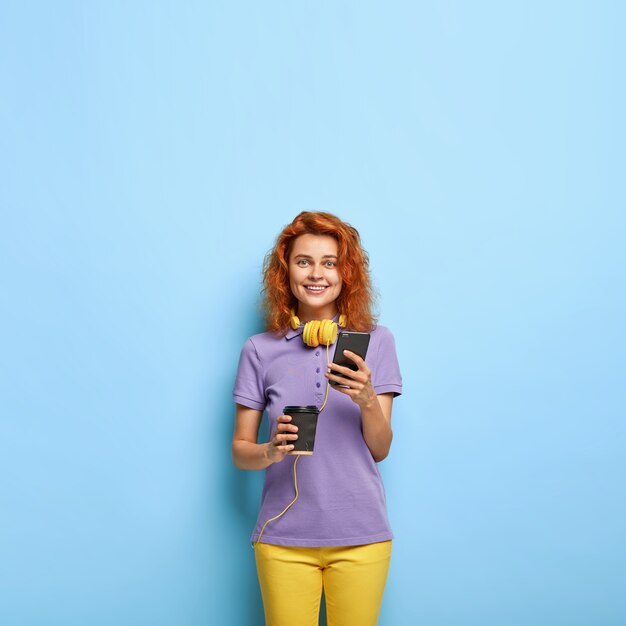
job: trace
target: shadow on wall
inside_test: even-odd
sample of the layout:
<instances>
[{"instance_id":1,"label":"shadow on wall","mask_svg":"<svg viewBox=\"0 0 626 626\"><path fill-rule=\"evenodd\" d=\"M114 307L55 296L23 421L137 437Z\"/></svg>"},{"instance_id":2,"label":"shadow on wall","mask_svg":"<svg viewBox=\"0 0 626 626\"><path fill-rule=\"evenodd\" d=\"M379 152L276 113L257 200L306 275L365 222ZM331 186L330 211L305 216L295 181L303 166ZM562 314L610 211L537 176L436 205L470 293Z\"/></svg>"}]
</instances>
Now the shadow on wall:
<instances>
[{"instance_id":1,"label":"shadow on wall","mask_svg":"<svg viewBox=\"0 0 626 626\"><path fill-rule=\"evenodd\" d=\"M235 541L228 549L233 551L233 561L236 565L236 571L232 581L233 589L242 600L237 609L241 626L264 626L263 607L257 577L253 550L249 541L250 534L256 522L264 477L264 471L249 471L237 469L232 462L227 462L221 473L224 483L220 490L224 495L229 513L228 518L234 527ZM234 426L235 405L232 399L232 393L240 350L248 337L264 330L262 317L253 314L234 320L236 323L231 326L232 342L231 368L225 368L221 376L220 388L227 390L218 409L220 414L227 418L220 421L219 439L228 451L229 460ZM265 415L260 426L259 441L266 441L268 437L268 423ZM237 303L233 310L255 311L255 302Z\"/></svg>"},{"instance_id":2,"label":"shadow on wall","mask_svg":"<svg viewBox=\"0 0 626 626\"><path fill-rule=\"evenodd\" d=\"M233 547L236 553L235 561L242 566L238 569L235 583L238 597L245 598L240 608L240 614L243 618L242 626L264 626L262 602L257 577L253 550L249 541L249 536L255 524L259 507L264 475L264 471L250 471L240 470L231 464L229 471L225 473L226 488L229 495L229 506L231 513L230 517L236 521L237 535L237 541ZM259 437L260 442L267 439L267 420L264 416ZM227 430L225 437L228 441L229 447L232 436L232 428ZM234 416L234 405L228 407Z\"/></svg>"}]
</instances>

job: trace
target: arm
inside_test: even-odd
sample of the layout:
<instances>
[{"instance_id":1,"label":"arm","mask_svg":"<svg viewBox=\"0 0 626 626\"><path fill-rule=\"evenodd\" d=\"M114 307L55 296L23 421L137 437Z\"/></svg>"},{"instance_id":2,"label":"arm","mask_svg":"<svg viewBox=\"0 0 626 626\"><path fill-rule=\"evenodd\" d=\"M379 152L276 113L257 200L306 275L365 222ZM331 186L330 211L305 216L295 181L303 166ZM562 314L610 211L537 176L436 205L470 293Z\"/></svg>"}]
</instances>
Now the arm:
<instances>
[{"instance_id":1,"label":"arm","mask_svg":"<svg viewBox=\"0 0 626 626\"><path fill-rule=\"evenodd\" d=\"M373 400L369 404L361 406L362 424L363 436L368 447L375 461L379 462L388 456L393 436L391 425L391 415L393 399L393 393L386 393L374 396Z\"/></svg>"},{"instance_id":2,"label":"arm","mask_svg":"<svg viewBox=\"0 0 626 626\"><path fill-rule=\"evenodd\" d=\"M287 442L297 439L297 435L293 434L297 431L297 427L287 423L291 420L291 416L279 416L277 432L271 441L261 444L257 443L259 429L263 413L262 411L236 404L236 413L235 428L232 443L232 457L234 465L240 469L255 470L264 469L273 463L281 461L295 447Z\"/></svg>"},{"instance_id":3,"label":"arm","mask_svg":"<svg viewBox=\"0 0 626 626\"><path fill-rule=\"evenodd\" d=\"M361 409L363 437L375 461L380 462L388 455L393 435L391 428L391 415L393 399L393 393L376 394L372 385L371 372L362 358L350 351L347 350L343 353L356 363L359 370L355 372L349 368L340 366L334 363L329 364L334 373L327 373L326 377L348 387L335 386L332 388L350 396Z\"/></svg>"}]
</instances>

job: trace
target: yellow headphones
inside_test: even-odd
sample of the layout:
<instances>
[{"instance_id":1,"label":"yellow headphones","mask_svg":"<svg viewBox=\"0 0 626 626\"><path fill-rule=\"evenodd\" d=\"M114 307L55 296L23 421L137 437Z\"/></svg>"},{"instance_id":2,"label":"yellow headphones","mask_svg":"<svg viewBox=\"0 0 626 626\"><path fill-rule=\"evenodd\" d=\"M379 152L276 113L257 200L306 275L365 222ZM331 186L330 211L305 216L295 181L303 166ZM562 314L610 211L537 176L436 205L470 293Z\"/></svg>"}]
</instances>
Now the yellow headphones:
<instances>
[{"instance_id":1,"label":"yellow headphones","mask_svg":"<svg viewBox=\"0 0 626 626\"><path fill-rule=\"evenodd\" d=\"M346 316L340 313L338 324L333 321L328 319L320 320L312 320L306 323L303 330L302 337L305 344L310 347L316 347L320 345L328 345L333 344L336 340L338 332L338 326L345 327L346 323ZM292 308L290 321L291 325L294 330L298 329L301 323Z\"/></svg>"}]
</instances>

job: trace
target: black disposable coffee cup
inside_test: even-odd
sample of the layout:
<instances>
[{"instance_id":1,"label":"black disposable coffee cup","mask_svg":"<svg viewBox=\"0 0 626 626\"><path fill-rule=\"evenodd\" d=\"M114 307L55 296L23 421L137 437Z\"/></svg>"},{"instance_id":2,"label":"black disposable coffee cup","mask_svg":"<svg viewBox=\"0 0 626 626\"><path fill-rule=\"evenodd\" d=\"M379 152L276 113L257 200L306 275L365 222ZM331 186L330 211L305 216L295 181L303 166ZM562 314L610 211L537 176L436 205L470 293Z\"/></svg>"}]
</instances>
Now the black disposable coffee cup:
<instances>
[{"instance_id":1,"label":"black disposable coffee cup","mask_svg":"<svg viewBox=\"0 0 626 626\"><path fill-rule=\"evenodd\" d=\"M288 454L303 455L309 455L313 454L317 421L319 410L316 406L312 405L306 406L285 406L283 414L292 416L291 424L298 426L298 437L295 441L289 442L294 445L294 449Z\"/></svg>"}]
</instances>

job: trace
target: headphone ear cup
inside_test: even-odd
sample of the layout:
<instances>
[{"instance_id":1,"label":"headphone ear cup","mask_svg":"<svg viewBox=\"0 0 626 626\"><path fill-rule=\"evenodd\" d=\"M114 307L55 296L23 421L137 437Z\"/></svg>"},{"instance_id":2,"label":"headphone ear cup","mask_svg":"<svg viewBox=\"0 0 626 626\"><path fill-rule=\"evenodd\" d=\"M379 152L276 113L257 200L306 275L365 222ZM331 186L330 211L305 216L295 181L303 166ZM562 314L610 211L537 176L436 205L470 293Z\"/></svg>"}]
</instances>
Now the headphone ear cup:
<instances>
[{"instance_id":1,"label":"headphone ear cup","mask_svg":"<svg viewBox=\"0 0 626 626\"><path fill-rule=\"evenodd\" d=\"M292 329L297 330L299 327L301 322L300 321L298 317L296 316L294 311L292 309L291 314L290 322Z\"/></svg>"},{"instance_id":2,"label":"headphone ear cup","mask_svg":"<svg viewBox=\"0 0 626 626\"><path fill-rule=\"evenodd\" d=\"M336 323L332 322L331 321L330 329L329 327L330 335L328 342L330 344L334 344L336 341L338 333L338 327Z\"/></svg>"},{"instance_id":3,"label":"headphone ear cup","mask_svg":"<svg viewBox=\"0 0 626 626\"><path fill-rule=\"evenodd\" d=\"M336 340L337 336L337 324L331 320L322 320L320 331L320 341L323 345L327 345L334 344Z\"/></svg>"},{"instance_id":4,"label":"headphone ear cup","mask_svg":"<svg viewBox=\"0 0 626 626\"><path fill-rule=\"evenodd\" d=\"M318 346L319 344L318 334L319 330L319 321L315 320L311 320L305 324L302 337L305 344L308 346L313 348Z\"/></svg>"},{"instance_id":5,"label":"headphone ear cup","mask_svg":"<svg viewBox=\"0 0 626 626\"><path fill-rule=\"evenodd\" d=\"M338 324L331 320L326 319L324 320L312 320L305 323L302 334L302 338L305 345L315 348L321 344L326 346L335 343L338 335ZM291 324L293 329L297 329L300 325L300 321L292 310ZM345 321L345 316L341 315L339 319Z\"/></svg>"},{"instance_id":6,"label":"headphone ear cup","mask_svg":"<svg viewBox=\"0 0 626 626\"><path fill-rule=\"evenodd\" d=\"M326 345L328 341L328 324L329 320L321 320L319 336L320 342L321 344Z\"/></svg>"},{"instance_id":7,"label":"headphone ear cup","mask_svg":"<svg viewBox=\"0 0 626 626\"><path fill-rule=\"evenodd\" d=\"M320 334L321 322L318 320L314 320L310 322L312 325L311 331L309 335L310 346L314 348L319 346L320 342Z\"/></svg>"}]
</instances>

